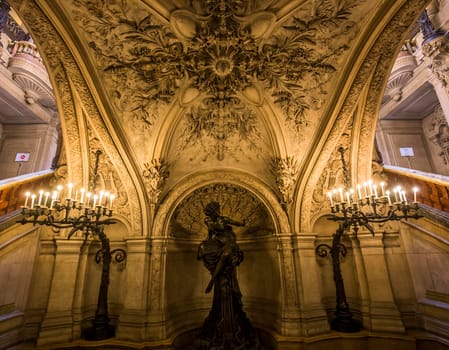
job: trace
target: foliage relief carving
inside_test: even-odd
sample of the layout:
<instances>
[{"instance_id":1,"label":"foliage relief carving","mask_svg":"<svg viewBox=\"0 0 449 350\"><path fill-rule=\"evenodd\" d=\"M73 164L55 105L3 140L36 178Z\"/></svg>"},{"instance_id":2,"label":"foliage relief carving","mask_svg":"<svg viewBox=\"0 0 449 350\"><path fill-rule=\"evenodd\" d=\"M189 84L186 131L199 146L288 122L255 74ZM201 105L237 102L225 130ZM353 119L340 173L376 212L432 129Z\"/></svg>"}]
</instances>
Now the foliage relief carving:
<instances>
[{"instance_id":1,"label":"foliage relief carving","mask_svg":"<svg viewBox=\"0 0 449 350\"><path fill-rule=\"evenodd\" d=\"M333 1L307 2L289 22L277 26L275 14L268 10L251 13L256 6L255 0L207 1L192 0L191 9L179 9L172 11L168 24L157 23L151 14L137 7L130 1L111 2L84 0L74 0L74 16L88 36L89 45L95 53L100 67L112 80L114 88L111 92L117 106L125 119L150 128L162 114L165 108L176 100L185 108L186 128L185 146L197 143L203 146L211 144L201 140L206 137L213 141L215 156L222 161L228 145L236 138L254 147L259 135L255 126L254 108L262 105L267 97L262 91L267 91L275 105L281 109L287 123L299 139L310 122L307 111L320 109L323 102L319 97L327 94L326 86L336 70L337 61L348 47L346 43L358 33L350 17L356 1Z\"/></svg>"}]
</instances>

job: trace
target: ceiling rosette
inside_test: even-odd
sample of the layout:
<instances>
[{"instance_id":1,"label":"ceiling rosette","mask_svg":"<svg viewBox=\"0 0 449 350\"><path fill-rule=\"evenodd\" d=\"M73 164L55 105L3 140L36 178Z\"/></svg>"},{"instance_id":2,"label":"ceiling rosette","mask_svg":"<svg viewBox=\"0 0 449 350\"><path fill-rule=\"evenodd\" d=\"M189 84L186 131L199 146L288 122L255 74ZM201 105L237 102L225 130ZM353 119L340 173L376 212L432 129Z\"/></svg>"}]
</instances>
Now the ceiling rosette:
<instances>
[{"instance_id":1,"label":"ceiling rosette","mask_svg":"<svg viewBox=\"0 0 449 350\"><path fill-rule=\"evenodd\" d=\"M205 151L222 161L234 141L245 142L257 154L261 136L257 126L258 109L268 100L282 112L284 121L298 140L305 134L311 117L307 112L319 110L323 104L323 96L327 94L327 85L335 73L337 62L347 48L347 42L357 34L356 25L351 18L352 10L358 1L316 1L304 2L287 21L279 22L274 9L257 7L256 1L247 0L193 1L190 7L172 10L166 23L161 23L149 12L137 7L130 1L75 0L75 17L88 36L89 45L96 55L100 69L112 79L111 94L125 121L131 121L140 129L144 126L149 130L159 118L163 118L166 107L177 101L183 109L185 130L178 144L181 151L195 143L211 149Z\"/></svg>"}]
</instances>

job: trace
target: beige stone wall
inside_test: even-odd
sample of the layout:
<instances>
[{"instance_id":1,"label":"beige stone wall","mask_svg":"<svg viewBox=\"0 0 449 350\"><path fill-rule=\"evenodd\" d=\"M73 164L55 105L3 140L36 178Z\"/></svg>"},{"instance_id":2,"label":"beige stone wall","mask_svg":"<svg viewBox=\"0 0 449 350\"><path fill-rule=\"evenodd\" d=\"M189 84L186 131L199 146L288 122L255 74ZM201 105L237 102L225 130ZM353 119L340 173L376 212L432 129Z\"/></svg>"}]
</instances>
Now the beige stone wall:
<instances>
[{"instance_id":1,"label":"beige stone wall","mask_svg":"<svg viewBox=\"0 0 449 350\"><path fill-rule=\"evenodd\" d=\"M437 160L432 150L428 149L428 142L422 127L422 122L419 120L380 120L376 129L378 130L377 138L385 163L402 167L414 169L432 173L436 173L436 168L434 164ZM412 148L415 156L409 157L401 156L400 148Z\"/></svg>"},{"instance_id":2,"label":"beige stone wall","mask_svg":"<svg viewBox=\"0 0 449 350\"><path fill-rule=\"evenodd\" d=\"M38 124L34 125L4 125L0 140L0 162L2 169L0 173L0 179L4 179L51 168L53 159L57 149L58 135L54 126L47 124ZM30 158L28 162L15 162L16 154L20 152L30 153Z\"/></svg>"}]
</instances>

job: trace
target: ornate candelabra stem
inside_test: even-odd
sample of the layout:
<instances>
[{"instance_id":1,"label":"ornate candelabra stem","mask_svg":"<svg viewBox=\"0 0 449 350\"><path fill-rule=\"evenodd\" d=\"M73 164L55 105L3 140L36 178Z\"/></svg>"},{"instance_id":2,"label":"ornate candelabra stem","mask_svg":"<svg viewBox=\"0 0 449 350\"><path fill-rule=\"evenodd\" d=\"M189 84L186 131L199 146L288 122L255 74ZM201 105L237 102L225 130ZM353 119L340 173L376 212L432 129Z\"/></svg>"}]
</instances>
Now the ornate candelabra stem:
<instances>
[{"instance_id":1,"label":"ornate candelabra stem","mask_svg":"<svg viewBox=\"0 0 449 350\"><path fill-rule=\"evenodd\" d=\"M96 233L101 242L101 249L100 249L102 261L102 273L95 316L92 322L93 326L85 331L85 338L88 340L98 340L110 338L115 335L115 328L109 324L110 320L108 314L108 290L110 278L110 273L111 255L109 239L106 236L102 227L97 227ZM96 258L97 262L100 259Z\"/></svg>"},{"instance_id":2,"label":"ornate candelabra stem","mask_svg":"<svg viewBox=\"0 0 449 350\"><path fill-rule=\"evenodd\" d=\"M344 233L347 228L345 223L340 223L338 228L333 236L332 245L330 252L333 268L333 275L336 291L336 309L335 318L331 323L331 328L338 331L345 332L356 332L360 330L360 326L359 322L353 319L347 302L345 289L340 266L340 255L346 256L346 248L341 243L341 239Z\"/></svg>"}]
</instances>

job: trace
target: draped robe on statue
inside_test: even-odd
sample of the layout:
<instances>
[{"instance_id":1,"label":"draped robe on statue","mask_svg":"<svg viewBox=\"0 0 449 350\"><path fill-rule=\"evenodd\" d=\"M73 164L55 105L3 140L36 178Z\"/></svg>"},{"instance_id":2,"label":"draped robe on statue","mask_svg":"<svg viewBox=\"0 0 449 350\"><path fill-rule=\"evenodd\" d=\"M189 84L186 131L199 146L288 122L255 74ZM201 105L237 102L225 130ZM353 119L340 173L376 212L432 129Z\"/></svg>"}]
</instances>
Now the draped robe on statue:
<instances>
[{"instance_id":1,"label":"draped robe on statue","mask_svg":"<svg viewBox=\"0 0 449 350\"><path fill-rule=\"evenodd\" d=\"M243 309L242 298L237 278L236 268L243 260L243 254L236 242L236 237L230 225L243 226L245 223L239 223L223 216L218 215L219 203L212 202L205 209L206 217L205 221L209 231L209 237L200 244L197 258L203 261L204 265L212 274L211 280L207 288L206 293L210 291L213 285L213 298L212 307L203 325L200 335L197 340L195 349L229 350L234 349L262 349L257 335Z\"/></svg>"}]
</instances>

